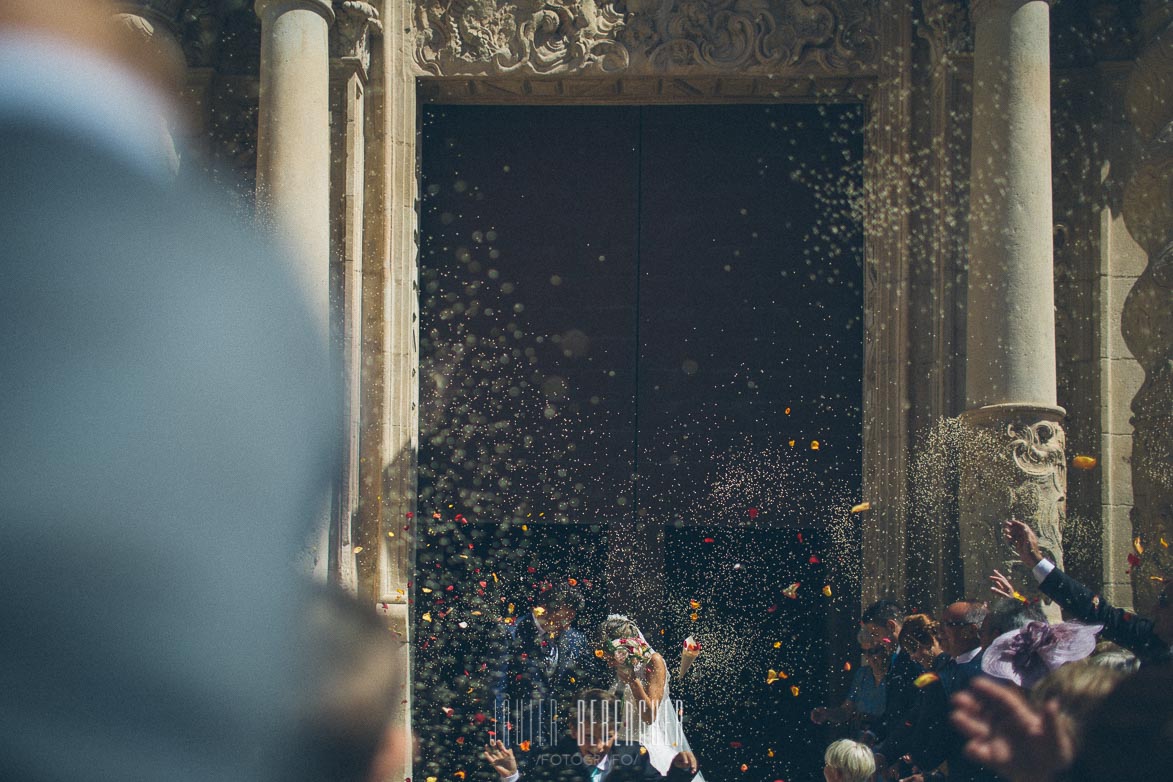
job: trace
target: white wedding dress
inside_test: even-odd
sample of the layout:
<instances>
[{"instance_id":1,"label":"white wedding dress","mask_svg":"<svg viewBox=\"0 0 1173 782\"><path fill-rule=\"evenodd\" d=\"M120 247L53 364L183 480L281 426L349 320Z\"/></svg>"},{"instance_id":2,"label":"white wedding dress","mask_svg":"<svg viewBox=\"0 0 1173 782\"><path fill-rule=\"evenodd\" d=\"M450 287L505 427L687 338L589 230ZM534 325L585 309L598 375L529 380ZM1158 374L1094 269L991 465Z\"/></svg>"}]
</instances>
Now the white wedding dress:
<instances>
[{"instance_id":1,"label":"white wedding dress","mask_svg":"<svg viewBox=\"0 0 1173 782\"><path fill-rule=\"evenodd\" d=\"M624 697L625 727L619 734L622 741L637 740L648 752L650 764L662 775L667 775L673 760L680 752L692 751L684 733L680 716L670 694L670 674L666 671L664 693L653 722L649 724L640 719L637 700L629 685L623 683L621 691L618 682L615 689ZM649 683L649 674L644 664L639 664L634 669L635 675L640 677L646 689ZM703 774L698 772L692 782L705 782Z\"/></svg>"}]
</instances>

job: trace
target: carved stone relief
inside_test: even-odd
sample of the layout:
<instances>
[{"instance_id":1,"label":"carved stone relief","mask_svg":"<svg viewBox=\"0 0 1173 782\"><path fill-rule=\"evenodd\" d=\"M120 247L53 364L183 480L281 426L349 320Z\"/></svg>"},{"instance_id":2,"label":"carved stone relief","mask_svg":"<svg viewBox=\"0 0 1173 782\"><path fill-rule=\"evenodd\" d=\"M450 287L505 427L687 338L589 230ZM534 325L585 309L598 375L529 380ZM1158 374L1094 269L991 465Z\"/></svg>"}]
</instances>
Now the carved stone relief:
<instances>
[{"instance_id":1,"label":"carved stone relief","mask_svg":"<svg viewBox=\"0 0 1173 782\"><path fill-rule=\"evenodd\" d=\"M1066 518L1066 434L1057 419L1062 411L1028 406L1004 405L969 411L962 416L963 433L958 442L961 471L960 500L970 512L962 516L960 532L965 595L984 595L992 569L1016 573L1015 583L1030 585L1034 582L1002 538L1000 519L1013 517L1028 522L1036 532L1044 550L1058 565L1063 566L1063 528Z\"/></svg>"},{"instance_id":2,"label":"carved stone relief","mask_svg":"<svg viewBox=\"0 0 1173 782\"><path fill-rule=\"evenodd\" d=\"M929 42L931 49L931 62L937 64L944 58L964 53L971 53L973 46L972 37L973 33L968 14L967 3L962 0L921 0L923 24L918 25L918 35Z\"/></svg>"},{"instance_id":3,"label":"carved stone relief","mask_svg":"<svg viewBox=\"0 0 1173 782\"><path fill-rule=\"evenodd\" d=\"M360 0L345 0L334 4L336 19L330 30L330 47L331 57L345 59L352 58L361 64L365 70L370 67L370 35L382 33L382 26L377 9L371 3Z\"/></svg>"},{"instance_id":4,"label":"carved stone relief","mask_svg":"<svg viewBox=\"0 0 1173 782\"><path fill-rule=\"evenodd\" d=\"M658 3L615 0L417 0L415 61L422 74L442 77L513 74L556 75L576 73L643 75L735 72L746 75L781 72L813 74L859 73L875 69L878 59L878 0L662 0Z\"/></svg>"}]
</instances>

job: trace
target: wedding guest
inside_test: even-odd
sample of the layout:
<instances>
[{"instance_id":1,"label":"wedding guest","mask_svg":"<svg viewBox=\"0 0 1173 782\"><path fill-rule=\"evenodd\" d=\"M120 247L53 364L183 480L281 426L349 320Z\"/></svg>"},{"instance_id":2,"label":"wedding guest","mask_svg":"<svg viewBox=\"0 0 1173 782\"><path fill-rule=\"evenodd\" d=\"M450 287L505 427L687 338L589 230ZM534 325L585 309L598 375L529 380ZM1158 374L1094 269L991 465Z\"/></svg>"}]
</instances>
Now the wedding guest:
<instances>
[{"instance_id":1,"label":"wedding guest","mask_svg":"<svg viewBox=\"0 0 1173 782\"><path fill-rule=\"evenodd\" d=\"M1083 745L1077 750L1075 741L1062 724L1060 703L1053 699L1040 708L1032 705L1018 689L986 679L976 679L969 690L955 696L952 720L968 739L965 750L972 759L996 769L1001 777L1012 782L1051 782L1060 778L1067 782L1099 782L1110 779L1132 779L1151 780L1167 778L1173 765L1173 743L1168 740L1173 731L1173 666L1150 666L1124 678L1090 715L1081 736Z\"/></svg>"},{"instance_id":2,"label":"wedding guest","mask_svg":"<svg viewBox=\"0 0 1173 782\"><path fill-rule=\"evenodd\" d=\"M826 749L824 757L825 765L823 772L825 782L869 782L877 770L872 751L864 744L847 739L843 739L834 742Z\"/></svg>"},{"instance_id":3,"label":"wedding guest","mask_svg":"<svg viewBox=\"0 0 1173 782\"><path fill-rule=\"evenodd\" d=\"M1103 626L1069 622L1052 625L1045 622L1031 622L1020 629L1003 634L994 640L982 656L982 672L991 677L1011 682L1028 691L1042 679L1062 665L1087 658L1096 648L1096 635Z\"/></svg>"},{"instance_id":4,"label":"wedding guest","mask_svg":"<svg viewBox=\"0 0 1173 782\"><path fill-rule=\"evenodd\" d=\"M939 677L951 658L942 651L937 633L937 624L928 614L916 614L905 618L898 640L900 645L925 672L934 675L918 679L918 700L910 716L911 730L886 740L874 747L876 758L901 758L903 763L898 766L898 772L908 772L908 766L932 770L934 766L926 766L925 750L940 742L942 731L947 730L947 696Z\"/></svg>"},{"instance_id":5,"label":"wedding guest","mask_svg":"<svg viewBox=\"0 0 1173 782\"><path fill-rule=\"evenodd\" d=\"M1134 673L1140 668L1140 661L1132 652L1109 641L1100 640L1097 644L1095 651L1088 659L1088 663L1095 666L1101 666L1127 674Z\"/></svg>"},{"instance_id":6,"label":"wedding guest","mask_svg":"<svg viewBox=\"0 0 1173 782\"><path fill-rule=\"evenodd\" d=\"M936 728L922 735L914 749L913 759L918 767L927 773L921 778L928 780L945 778L937 769L944 763L948 769L947 779L965 782L987 782L995 778L994 773L975 764L964 755L964 738L948 721L950 695L965 689L981 674L982 648L979 637L979 629L987 614L986 604L973 600L961 600L947 606L938 625L943 651L950 656L937 670L940 686L927 688L920 719Z\"/></svg>"},{"instance_id":7,"label":"wedding guest","mask_svg":"<svg viewBox=\"0 0 1173 782\"><path fill-rule=\"evenodd\" d=\"M988 613L979 630L979 642L984 647L988 647L993 640L999 636L1018 629L1031 622L1046 622L1047 618L1037 603L1011 597L999 597L990 603ZM996 569L990 579L995 582L991 589L995 594L1004 595L1003 586L1009 586L1010 581ZM1015 591L1010 587L1011 595Z\"/></svg>"},{"instance_id":8,"label":"wedding guest","mask_svg":"<svg viewBox=\"0 0 1173 782\"><path fill-rule=\"evenodd\" d=\"M615 717L621 714L618 700L613 693L599 689L588 689L579 693L567 717L569 730L552 751L532 751L523 754L525 761L520 765L513 749L498 741L485 746L483 756L503 782L586 782L646 782L665 779L669 782L690 782L698 772L698 761L690 751L676 752L665 775L650 763L650 753L639 743L618 743L619 725Z\"/></svg>"},{"instance_id":9,"label":"wedding guest","mask_svg":"<svg viewBox=\"0 0 1173 782\"><path fill-rule=\"evenodd\" d=\"M860 740L875 741L876 732L880 731L887 703L887 681L893 655L892 647L882 642L870 647L871 635L861 628L856 640L861 646L861 662L854 671L848 692L838 707L816 706L810 713L811 722L820 725L826 723L838 724L850 723L853 736Z\"/></svg>"},{"instance_id":10,"label":"wedding guest","mask_svg":"<svg viewBox=\"0 0 1173 782\"><path fill-rule=\"evenodd\" d=\"M917 702L916 678L924 671L912 658L907 651L899 647L897 640L902 628L905 612L899 604L891 600L882 599L869 606L861 616L861 626L869 638L868 648L881 644L891 650L892 654L886 679L885 706L882 721L877 732L878 739L883 740L890 736L907 733L910 729L909 718Z\"/></svg>"},{"instance_id":11,"label":"wedding guest","mask_svg":"<svg viewBox=\"0 0 1173 782\"><path fill-rule=\"evenodd\" d=\"M355 598L337 587L315 584L306 608L298 640L308 652L311 670L304 683L305 704L298 742L299 750L287 778L336 782L384 782L398 763L406 742L405 727L394 723L393 716L404 695L404 683L396 676L403 642L395 639L375 612L359 604Z\"/></svg>"},{"instance_id":12,"label":"wedding guest","mask_svg":"<svg viewBox=\"0 0 1173 782\"><path fill-rule=\"evenodd\" d=\"M1166 581L1158 596L1157 605L1150 619L1113 606L1102 597L1066 574L1043 556L1036 534L1029 526L1018 520L1011 519L1004 522L1003 529L1005 538L1014 548L1023 563L1030 569L1042 592L1060 605L1071 618L1085 622L1103 625L1102 637L1134 652L1144 665L1173 662L1173 607L1170 603L1170 582Z\"/></svg>"},{"instance_id":13,"label":"wedding guest","mask_svg":"<svg viewBox=\"0 0 1173 782\"><path fill-rule=\"evenodd\" d=\"M1062 665L1047 675L1030 690L1029 701L1036 710L1041 710L1051 703L1057 704L1060 728L1066 732L1076 753L1082 745L1087 722L1112 691L1128 676L1126 672L1098 665L1090 658Z\"/></svg>"},{"instance_id":14,"label":"wedding guest","mask_svg":"<svg viewBox=\"0 0 1173 782\"><path fill-rule=\"evenodd\" d=\"M139 50L108 23L114 9L94 1L5 0L0 6L0 313L0 647L0 779L57 782L85 780L240 782L272 780L296 753L298 699L309 672L294 636L302 615L300 583L292 564L319 508L328 506L334 415L327 345L285 258L225 207L222 195L203 182L175 180L173 148L165 132L174 107L148 50Z\"/></svg>"}]
</instances>

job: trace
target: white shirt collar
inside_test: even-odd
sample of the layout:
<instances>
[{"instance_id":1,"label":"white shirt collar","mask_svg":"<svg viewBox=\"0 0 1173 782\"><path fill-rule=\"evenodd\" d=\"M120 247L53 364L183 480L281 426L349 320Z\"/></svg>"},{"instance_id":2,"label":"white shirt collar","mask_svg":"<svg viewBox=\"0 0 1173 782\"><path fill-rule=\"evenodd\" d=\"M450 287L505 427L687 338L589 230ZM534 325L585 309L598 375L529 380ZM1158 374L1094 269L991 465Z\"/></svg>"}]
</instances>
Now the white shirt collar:
<instances>
[{"instance_id":1,"label":"white shirt collar","mask_svg":"<svg viewBox=\"0 0 1173 782\"><path fill-rule=\"evenodd\" d=\"M955 662L958 664L963 664L971 661L982 651L982 647L979 646L955 658Z\"/></svg>"},{"instance_id":2,"label":"white shirt collar","mask_svg":"<svg viewBox=\"0 0 1173 782\"><path fill-rule=\"evenodd\" d=\"M131 69L92 50L51 35L9 30L0 32L0 121L29 121L60 130L93 143L118 156L147 175L169 182L178 168L178 158L169 128L176 122L173 101Z\"/></svg>"}]
</instances>

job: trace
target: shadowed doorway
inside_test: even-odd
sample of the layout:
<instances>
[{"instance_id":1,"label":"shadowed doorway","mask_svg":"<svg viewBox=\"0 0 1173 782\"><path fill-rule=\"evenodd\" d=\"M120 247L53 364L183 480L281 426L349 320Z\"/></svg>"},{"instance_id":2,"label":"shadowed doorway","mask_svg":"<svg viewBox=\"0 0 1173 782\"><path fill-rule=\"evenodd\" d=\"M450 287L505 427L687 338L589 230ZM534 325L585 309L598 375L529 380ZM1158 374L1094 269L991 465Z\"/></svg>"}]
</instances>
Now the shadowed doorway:
<instances>
[{"instance_id":1,"label":"shadowed doorway","mask_svg":"<svg viewBox=\"0 0 1173 782\"><path fill-rule=\"evenodd\" d=\"M681 643L690 634L706 647L691 672L671 687L684 706L686 731L709 780L818 778L825 735L805 719L811 707L841 691L845 658L832 655L830 638L850 636L858 610L858 531L846 513L860 485L862 334L862 111L848 104L665 107L427 107L422 137L420 510L433 521L420 541L415 588L417 715L425 775L493 777L475 755L487 731L485 702L500 624L523 613L544 580L573 579L588 600L579 624L588 634L610 610L630 614L675 671Z\"/></svg>"}]
</instances>

